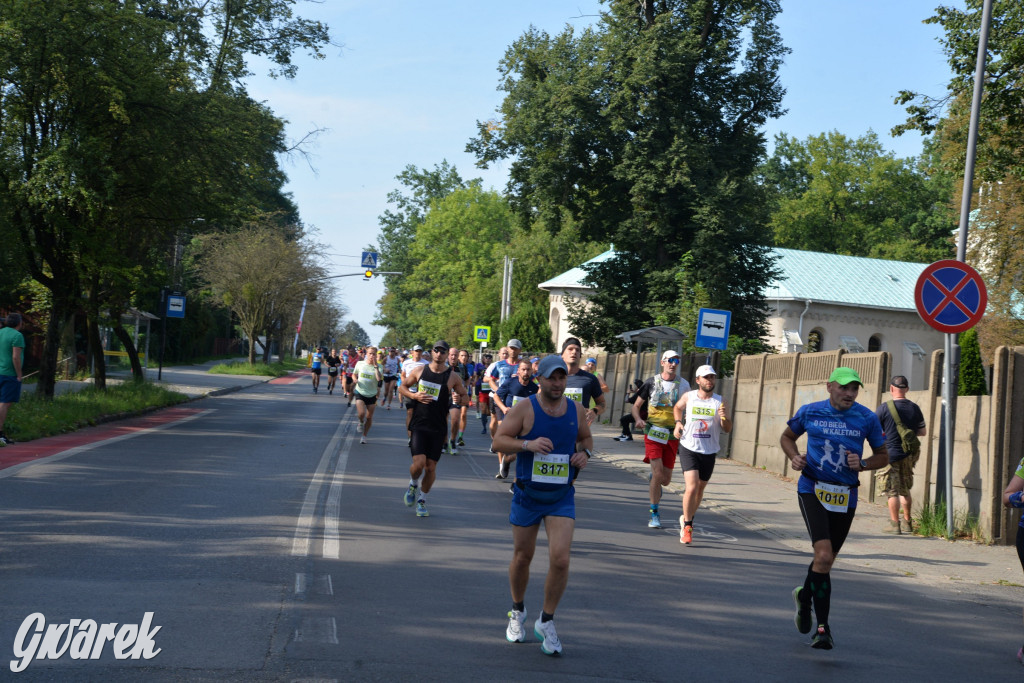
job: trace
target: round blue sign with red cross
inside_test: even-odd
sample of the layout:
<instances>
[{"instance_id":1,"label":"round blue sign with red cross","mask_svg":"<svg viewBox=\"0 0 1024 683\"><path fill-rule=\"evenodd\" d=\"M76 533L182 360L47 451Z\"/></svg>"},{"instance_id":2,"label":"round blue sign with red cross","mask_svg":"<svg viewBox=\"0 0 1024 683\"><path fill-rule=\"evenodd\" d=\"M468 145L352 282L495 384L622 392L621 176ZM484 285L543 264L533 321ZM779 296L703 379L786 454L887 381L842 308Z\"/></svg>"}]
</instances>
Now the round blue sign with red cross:
<instances>
[{"instance_id":1,"label":"round blue sign with red cross","mask_svg":"<svg viewBox=\"0 0 1024 683\"><path fill-rule=\"evenodd\" d=\"M929 265L918 278L915 289L915 305L922 320L939 332L957 334L974 327L983 315L987 304L987 289L980 275L970 266L963 262L955 260L942 260Z\"/></svg>"}]
</instances>

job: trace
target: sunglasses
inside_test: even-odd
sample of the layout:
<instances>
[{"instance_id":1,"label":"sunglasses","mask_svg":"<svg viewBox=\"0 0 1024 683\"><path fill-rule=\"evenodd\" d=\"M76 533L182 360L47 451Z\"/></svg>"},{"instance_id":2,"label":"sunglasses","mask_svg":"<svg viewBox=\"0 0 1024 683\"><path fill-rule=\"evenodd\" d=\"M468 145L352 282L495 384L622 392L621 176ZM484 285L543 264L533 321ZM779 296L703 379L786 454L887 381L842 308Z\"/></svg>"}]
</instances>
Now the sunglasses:
<instances>
[{"instance_id":1,"label":"sunglasses","mask_svg":"<svg viewBox=\"0 0 1024 683\"><path fill-rule=\"evenodd\" d=\"M448 353L449 350L445 348L441 347L436 347L432 350L435 352L444 353Z\"/></svg>"},{"instance_id":2,"label":"sunglasses","mask_svg":"<svg viewBox=\"0 0 1024 683\"><path fill-rule=\"evenodd\" d=\"M677 365L681 362L679 358L670 358L665 361L673 365Z\"/></svg>"}]
</instances>

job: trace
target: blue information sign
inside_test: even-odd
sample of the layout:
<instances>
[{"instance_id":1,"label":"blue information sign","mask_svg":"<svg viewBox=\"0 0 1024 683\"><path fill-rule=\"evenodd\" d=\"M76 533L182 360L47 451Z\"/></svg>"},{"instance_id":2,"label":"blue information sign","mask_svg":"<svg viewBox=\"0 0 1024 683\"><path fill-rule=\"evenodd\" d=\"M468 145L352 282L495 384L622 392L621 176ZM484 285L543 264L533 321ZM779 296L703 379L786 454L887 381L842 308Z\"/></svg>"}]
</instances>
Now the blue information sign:
<instances>
[{"instance_id":1,"label":"blue information sign","mask_svg":"<svg viewBox=\"0 0 1024 683\"><path fill-rule=\"evenodd\" d=\"M378 256L378 252L364 251L363 250L361 258L361 266L364 268L377 268Z\"/></svg>"},{"instance_id":2,"label":"blue information sign","mask_svg":"<svg viewBox=\"0 0 1024 683\"><path fill-rule=\"evenodd\" d=\"M168 295L167 304L166 317L173 318L185 318L185 311L186 297L182 295Z\"/></svg>"},{"instance_id":3,"label":"blue information sign","mask_svg":"<svg viewBox=\"0 0 1024 683\"><path fill-rule=\"evenodd\" d=\"M698 348L718 350L725 350L727 347L731 321L731 312L727 311L701 308L699 312L695 345Z\"/></svg>"}]
</instances>

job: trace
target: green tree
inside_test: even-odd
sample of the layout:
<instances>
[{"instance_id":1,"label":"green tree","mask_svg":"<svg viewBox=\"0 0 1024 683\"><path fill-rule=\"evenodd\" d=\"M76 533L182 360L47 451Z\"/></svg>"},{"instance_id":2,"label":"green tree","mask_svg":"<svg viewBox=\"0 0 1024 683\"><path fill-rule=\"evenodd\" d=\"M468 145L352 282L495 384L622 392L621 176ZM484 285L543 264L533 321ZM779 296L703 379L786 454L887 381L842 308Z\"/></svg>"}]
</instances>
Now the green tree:
<instances>
[{"instance_id":1,"label":"green tree","mask_svg":"<svg viewBox=\"0 0 1024 683\"><path fill-rule=\"evenodd\" d=\"M232 85L245 74L237 68L247 54L267 54L290 75L289 60L293 47L320 45L326 38L326 27L290 18L291 0L238 3L181 2L160 6L127 4L113 1L57 0L41 4L24 0L0 0L0 219L13 227L16 245L31 276L49 289L51 301L38 391L52 396L60 331L84 298L94 350L99 350L97 327L107 309L113 318L153 274L146 266L176 231L198 218L230 218L237 224L265 201L286 205L275 154L283 150L280 121ZM218 31L209 31L215 13L224 15ZM254 16L234 17L237 9L259 12Z\"/></svg>"},{"instance_id":2,"label":"green tree","mask_svg":"<svg viewBox=\"0 0 1024 683\"><path fill-rule=\"evenodd\" d=\"M952 243L949 237L955 225L950 206L952 179L923 160L898 158L884 150L874 131L853 140L835 130L800 141L782 134L776 136L774 153L761 167L762 179L770 194L772 210L770 222L777 246L812 251L923 262L952 257Z\"/></svg>"},{"instance_id":3,"label":"green tree","mask_svg":"<svg viewBox=\"0 0 1024 683\"><path fill-rule=\"evenodd\" d=\"M379 218L380 232L375 251L379 252L381 265L390 271L397 271L407 275L411 274L419 262L410 248L416 239L417 231L424 222L433 202L444 198L457 189L463 189L468 186L455 169L444 160L432 170L420 169L410 164L396 177L406 189L405 193L399 189L391 191L386 198L394 208L387 209ZM373 322L394 331L400 340L416 336L418 302L409 298L404 291L403 277L386 279L385 293L379 302L379 318Z\"/></svg>"},{"instance_id":4,"label":"green tree","mask_svg":"<svg viewBox=\"0 0 1024 683\"><path fill-rule=\"evenodd\" d=\"M423 340L446 339L452 344L467 344L473 340L473 325L496 322L501 291L500 266L504 248L513 236L511 212L505 199L495 192L482 190L476 182L468 187L456 190L434 202L416 232L416 237L407 247L416 266L399 284L401 296L415 302L417 311L414 338Z\"/></svg>"},{"instance_id":5,"label":"green tree","mask_svg":"<svg viewBox=\"0 0 1024 683\"><path fill-rule=\"evenodd\" d=\"M959 373L958 396L976 396L988 394L984 365L982 359L977 329L971 328L959 336L959 344L961 351Z\"/></svg>"},{"instance_id":6,"label":"green tree","mask_svg":"<svg viewBox=\"0 0 1024 683\"><path fill-rule=\"evenodd\" d=\"M667 305L679 294L660 284L671 281L683 254L692 252L698 263L711 264L699 274L715 307L732 309L734 329L743 337L761 336L767 312L759 293L774 274L769 252L763 189L753 181L753 173L765 147L760 126L782 112L778 73L785 50L773 22L780 6L773 0L672 0L638 5L634 0L611 0L597 27L575 34L571 28L554 37L533 28L513 43L499 66L505 98L496 121L481 122L467 149L477 155L480 166L510 158L509 200L524 227L538 218L553 231L569 218L592 240L615 243L619 258L591 269L590 282L598 290L615 290L617 298L596 298L572 324L608 347L616 343L608 334L651 323L655 310ZM625 292L630 303L620 303Z\"/></svg>"},{"instance_id":7,"label":"green tree","mask_svg":"<svg viewBox=\"0 0 1024 683\"><path fill-rule=\"evenodd\" d=\"M201 273L213 291L234 314L244 335L249 341L249 362L254 364L258 335L270 328L277 310L298 300L303 292L318 288L324 292L322 281L325 272L313 259L316 250L311 244L289 240L274 229L255 223L238 232L207 236L201 240ZM320 296L321 328L316 330L313 343L324 340L332 325L326 296Z\"/></svg>"}]
</instances>

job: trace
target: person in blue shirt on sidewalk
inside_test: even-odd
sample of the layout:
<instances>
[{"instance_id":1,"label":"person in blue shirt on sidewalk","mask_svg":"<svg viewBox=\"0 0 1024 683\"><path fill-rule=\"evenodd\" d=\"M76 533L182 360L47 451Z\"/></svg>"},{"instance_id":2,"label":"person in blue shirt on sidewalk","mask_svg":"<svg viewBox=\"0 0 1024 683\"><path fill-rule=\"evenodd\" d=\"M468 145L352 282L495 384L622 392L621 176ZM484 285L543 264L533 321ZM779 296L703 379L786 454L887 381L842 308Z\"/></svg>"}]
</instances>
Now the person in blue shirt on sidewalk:
<instances>
[{"instance_id":1,"label":"person in blue shirt on sidewalk","mask_svg":"<svg viewBox=\"0 0 1024 683\"><path fill-rule=\"evenodd\" d=\"M842 366L833 371L827 382L828 400L810 403L799 408L795 416L789 420L780 440L781 448L789 459L793 470L801 473L798 484L798 502L813 545L813 558L803 585L794 589L793 596L797 609L795 619L799 633L810 633L812 602L818 627L812 641L812 648L832 649L834 643L828 621L830 612L831 584L830 570L849 532L855 513L860 472L885 466L889 462L884 433L875 413L855 400L863 383L856 370ZM807 453L801 454L798 449L797 438L807 433ZM863 457L864 440L872 447L872 456Z\"/></svg>"}]
</instances>

